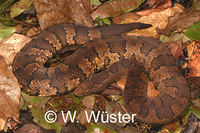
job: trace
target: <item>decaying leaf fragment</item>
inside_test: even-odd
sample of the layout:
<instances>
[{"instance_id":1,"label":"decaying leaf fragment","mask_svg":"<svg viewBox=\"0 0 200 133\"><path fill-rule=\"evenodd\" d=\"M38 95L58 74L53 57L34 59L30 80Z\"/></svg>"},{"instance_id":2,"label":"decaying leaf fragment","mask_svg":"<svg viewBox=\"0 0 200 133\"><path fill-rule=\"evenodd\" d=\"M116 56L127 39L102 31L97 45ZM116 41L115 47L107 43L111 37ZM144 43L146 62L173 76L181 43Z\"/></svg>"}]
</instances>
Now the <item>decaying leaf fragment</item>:
<instances>
[{"instance_id":1,"label":"decaying leaf fragment","mask_svg":"<svg viewBox=\"0 0 200 133\"><path fill-rule=\"evenodd\" d=\"M0 130L3 130L4 128L4 131L7 130L7 127L5 127L5 124L9 122L8 119L13 119L16 121L18 121L19 115L19 101L21 93L20 88L18 85L17 80L13 74L12 73L12 72L7 69L7 65L5 60L4 60L2 56L0 56L0 93ZM8 127L11 129L14 127ZM7 125L9 125L8 123Z\"/></svg>"}]
</instances>

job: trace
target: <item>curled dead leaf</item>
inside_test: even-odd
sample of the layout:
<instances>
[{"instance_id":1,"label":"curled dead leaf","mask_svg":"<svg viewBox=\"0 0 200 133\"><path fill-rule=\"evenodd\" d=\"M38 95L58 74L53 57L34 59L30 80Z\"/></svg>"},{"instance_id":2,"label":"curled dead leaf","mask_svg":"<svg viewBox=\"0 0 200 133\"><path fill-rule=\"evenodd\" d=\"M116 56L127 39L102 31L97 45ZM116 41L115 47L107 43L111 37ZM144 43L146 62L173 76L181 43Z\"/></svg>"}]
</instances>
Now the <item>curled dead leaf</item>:
<instances>
[{"instance_id":1,"label":"curled dead leaf","mask_svg":"<svg viewBox=\"0 0 200 133\"><path fill-rule=\"evenodd\" d=\"M163 11L158 12L154 12L148 15L149 16L144 16L139 19L140 20L134 21L127 21L129 22L125 21L121 23L124 23L122 24L127 23L139 22L144 23L151 24L154 26L146 29L138 30L136 30L132 31L127 34L127 35L131 36L135 35L138 36L142 36L140 35L150 37L159 38L159 36L156 29L158 28L161 29L165 29L167 27L168 23L168 18L178 12L182 12L184 11L184 7L182 5L178 4L175 5L177 6L170 8L168 8Z\"/></svg>"}]
</instances>

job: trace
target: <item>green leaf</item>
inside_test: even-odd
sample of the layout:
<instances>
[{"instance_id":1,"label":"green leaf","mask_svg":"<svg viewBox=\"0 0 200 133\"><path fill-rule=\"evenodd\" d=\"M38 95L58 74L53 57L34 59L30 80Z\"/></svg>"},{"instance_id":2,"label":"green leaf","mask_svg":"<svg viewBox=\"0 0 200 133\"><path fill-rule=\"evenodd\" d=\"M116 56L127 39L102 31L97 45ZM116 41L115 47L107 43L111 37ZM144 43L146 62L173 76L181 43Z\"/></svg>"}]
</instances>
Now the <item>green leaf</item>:
<instances>
[{"instance_id":1,"label":"green leaf","mask_svg":"<svg viewBox=\"0 0 200 133\"><path fill-rule=\"evenodd\" d=\"M170 36L162 35L160 37L160 41L166 44L171 44L169 43L175 42L181 39L183 39L183 43L184 41L186 43L191 41L191 39L187 37L187 36L182 33L177 33Z\"/></svg>"},{"instance_id":2,"label":"green leaf","mask_svg":"<svg viewBox=\"0 0 200 133\"><path fill-rule=\"evenodd\" d=\"M62 96L57 96L53 97L51 101L50 101L53 106L55 110L55 111L64 110L74 112L74 111L78 111L82 108L84 101L84 97L78 98L80 97L76 97L74 93L70 93L70 94Z\"/></svg>"},{"instance_id":3,"label":"green leaf","mask_svg":"<svg viewBox=\"0 0 200 133\"><path fill-rule=\"evenodd\" d=\"M46 104L47 104L47 102L52 98L50 97L35 96L30 96L29 94L22 92L23 99L28 103L30 104L28 105L33 105L39 107L39 108Z\"/></svg>"},{"instance_id":4,"label":"green leaf","mask_svg":"<svg viewBox=\"0 0 200 133\"><path fill-rule=\"evenodd\" d=\"M184 34L190 38L194 40L200 41L200 22L197 22L196 24L189 28L184 30Z\"/></svg>"},{"instance_id":5,"label":"green leaf","mask_svg":"<svg viewBox=\"0 0 200 133\"><path fill-rule=\"evenodd\" d=\"M191 113L192 113L191 108L189 105L184 112L183 112L181 116L182 118L182 120L183 126L187 125L188 121L189 118Z\"/></svg>"},{"instance_id":6,"label":"green leaf","mask_svg":"<svg viewBox=\"0 0 200 133\"><path fill-rule=\"evenodd\" d=\"M44 116L45 118L45 113L47 112L46 109L41 108L44 107L51 98L51 97L34 96L30 96L30 95L24 92L22 92L22 96L25 102L24 107L23 105L22 109L26 110L28 106L30 110L30 112L31 112L34 119L32 120L35 122L39 124L46 129L55 129L57 133L60 133L61 131L62 125L55 122L53 123L49 123L45 120Z\"/></svg>"},{"instance_id":7,"label":"green leaf","mask_svg":"<svg viewBox=\"0 0 200 133\"><path fill-rule=\"evenodd\" d=\"M94 26L102 26L106 24L107 25L111 25L111 23L109 19L107 18L103 18L105 19L97 19L95 20L99 22L94 24L96 25Z\"/></svg>"},{"instance_id":8,"label":"green leaf","mask_svg":"<svg viewBox=\"0 0 200 133\"><path fill-rule=\"evenodd\" d=\"M18 26L14 27L12 27L6 26L0 23L0 41L8 37L14 33L18 28Z\"/></svg>"},{"instance_id":9,"label":"green leaf","mask_svg":"<svg viewBox=\"0 0 200 133\"><path fill-rule=\"evenodd\" d=\"M88 133L102 133L100 132L105 133L117 133L115 131L103 126L94 124L95 123L87 123L85 124L87 129Z\"/></svg>"},{"instance_id":10,"label":"green leaf","mask_svg":"<svg viewBox=\"0 0 200 133\"><path fill-rule=\"evenodd\" d=\"M167 128L163 128L165 129L162 129L158 132L156 133L171 133Z\"/></svg>"},{"instance_id":11,"label":"green leaf","mask_svg":"<svg viewBox=\"0 0 200 133\"><path fill-rule=\"evenodd\" d=\"M125 113L129 114L126 109L125 107L124 100L125 99L119 99L121 100L117 101L120 105L121 107L125 112Z\"/></svg>"},{"instance_id":12,"label":"green leaf","mask_svg":"<svg viewBox=\"0 0 200 133\"><path fill-rule=\"evenodd\" d=\"M200 118L200 99L194 99L196 100L192 100L193 106L191 106L192 109L194 114L199 118Z\"/></svg>"},{"instance_id":13,"label":"green leaf","mask_svg":"<svg viewBox=\"0 0 200 133\"><path fill-rule=\"evenodd\" d=\"M90 4L93 5L101 5L101 2L98 0L90 0Z\"/></svg>"},{"instance_id":14,"label":"green leaf","mask_svg":"<svg viewBox=\"0 0 200 133\"><path fill-rule=\"evenodd\" d=\"M15 0L1 0L0 3L0 14L12 4Z\"/></svg>"},{"instance_id":15,"label":"green leaf","mask_svg":"<svg viewBox=\"0 0 200 133\"><path fill-rule=\"evenodd\" d=\"M48 123L45 119L44 117L46 112L43 112L42 109L35 106L33 106L30 110L32 114L33 118L34 117L33 121L40 124L40 125L46 129L52 129L56 130L57 133L60 133L61 131L62 125L58 123L53 122L55 123Z\"/></svg>"},{"instance_id":16,"label":"green leaf","mask_svg":"<svg viewBox=\"0 0 200 133\"><path fill-rule=\"evenodd\" d=\"M2 17L0 17L0 23L1 23L7 26L16 26L17 22L9 18L4 17L6 18Z\"/></svg>"},{"instance_id":17,"label":"green leaf","mask_svg":"<svg viewBox=\"0 0 200 133\"><path fill-rule=\"evenodd\" d=\"M122 97L124 96L116 95L110 95L106 97L108 98L108 99L112 101L118 101L124 98Z\"/></svg>"},{"instance_id":18,"label":"green leaf","mask_svg":"<svg viewBox=\"0 0 200 133\"><path fill-rule=\"evenodd\" d=\"M33 0L20 0L20 1L15 3L11 9L10 16L12 18L16 17L17 16L22 13L22 12L28 8L30 8L28 7L32 4Z\"/></svg>"},{"instance_id":19,"label":"green leaf","mask_svg":"<svg viewBox=\"0 0 200 133\"><path fill-rule=\"evenodd\" d=\"M177 133L183 130L182 126L183 126L187 125L189 117L190 117L191 112L191 108L188 106L186 110L183 112L181 116L178 117L181 118L182 123L182 125L177 117L176 121L175 119L174 122L170 123L171 124L166 125L167 129L171 132L176 132Z\"/></svg>"},{"instance_id":20,"label":"green leaf","mask_svg":"<svg viewBox=\"0 0 200 133\"><path fill-rule=\"evenodd\" d=\"M196 9L196 10L200 10L200 1L198 0L194 0L193 3L193 7L197 8Z\"/></svg>"}]
</instances>

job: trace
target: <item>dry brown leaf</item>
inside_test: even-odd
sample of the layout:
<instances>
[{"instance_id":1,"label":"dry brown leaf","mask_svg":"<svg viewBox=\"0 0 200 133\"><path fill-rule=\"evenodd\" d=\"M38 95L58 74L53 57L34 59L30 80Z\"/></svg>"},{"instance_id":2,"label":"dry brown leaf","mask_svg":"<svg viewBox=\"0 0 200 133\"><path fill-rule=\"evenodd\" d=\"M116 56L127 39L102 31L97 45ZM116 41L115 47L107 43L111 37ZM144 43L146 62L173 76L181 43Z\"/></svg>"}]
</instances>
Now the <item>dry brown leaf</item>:
<instances>
[{"instance_id":1,"label":"dry brown leaf","mask_svg":"<svg viewBox=\"0 0 200 133\"><path fill-rule=\"evenodd\" d=\"M41 128L33 124L25 124L24 126L18 129L15 133L44 133L39 129Z\"/></svg>"},{"instance_id":2,"label":"dry brown leaf","mask_svg":"<svg viewBox=\"0 0 200 133\"><path fill-rule=\"evenodd\" d=\"M95 98L91 96L86 96L84 100L84 107L86 108L82 108L82 111L81 109L80 114L75 118L82 124L87 123L87 121L85 111L89 114L88 115L90 114L93 109L94 104L95 102Z\"/></svg>"},{"instance_id":3,"label":"dry brown leaf","mask_svg":"<svg viewBox=\"0 0 200 133\"><path fill-rule=\"evenodd\" d=\"M158 0L148 0L148 2L147 3L149 8L157 4L155 3L158 3Z\"/></svg>"},{"instance_id":4,"label":"dry brown leaf","mask_svg":"<svg viewBox=\"0 0 200 133\"><path fill-rule=\"evenodd\" d=\"M141 15L131 12L128 13L127 13L117 16L118 17L113 17L112 19L114 23L115 24L119 23L123 21L127 21L134 20L136 21L142 17Z\"/></svg>"},{"instance_id":5,"label":"dry brown leaf","mask_svg":"<svg viewBox=\"0 0 200 133\"><path fill-rule=\"evenodd\" d=\"M195 43L195 41L192 41L192 42L186 45L187 50L188 54L188 61L191 57L194 49ZM181 67L182 69L186 69L188 64L189 63L184 63Z\"/></svg>"},{"instance_id":6,"label":"dry brown leaf","mask_svg":"<svg viewBox=\"0 0 200 133\"><path fill-rule=\"evenodd\" d=\"M155 97L159 95L159 91L155 89L155 87L153 83L149 81L148 83L147 96L150 97ZM125 85L126 83L126 79L122 79L117 81L116 81L119 88L124 92Z\"/></svg>"},{"instance_id":7,"label":"dry brown leaf","mask_svg":"<svg viewBox=\"0 0 200 133\"><path fill-rule=\"evenodd\" d=\"M195 42L196 41L192 41L189 45L188 43L186 47L187 49L188 55L188 59L190 59L194 50Z\"/></svg>"},{"instance_id":8,"label":"dry brown leaf","mask_svg":"<svg viewBox=\"0 0 200 133\"><path fill-rule=\"evenodd\" d=\"M142 16L147 16L153 12L159 12L164 10L168 8L169 6L170 8L172 4L170 0L168 2L159 6L155 9L151 9L140 11L135 13L131 12L123 14L113 18L112 19L115 24L120 23L123 21L135 21L139 20ZM148 6L150 3L153 7L152 3L153 5L155 2L155 0L152 0L152 2L148 2Z\"/></svg>"},{"instance_id":9,"label":"dry brown leaf","mask_svg":"<svg viewBox=\"0 0 200 133\"><path fill-rule=\"evenodd\" d=\"M197 47L200 47L200 43L196 43L194 46L194 50L192 55L188 63L188 68L190 68L190 72L188 74L189 77L196 77L200 76L200 49Z\"/></svg>"},{"instance_id":10,"label":"dry brown leaf","mask_svg":"<svg viewBox=\"0 0 200 133\"><path fill-rule=\"evenodd\" d=\"M112 99L113 96L111 95L119 95L123 92L119 89L118 90L118 85L116 83L112 83L111 85L110 83L110 87L109 85L106 90L105 90L100 94L105 95L109 95Z\"/></svg>"},{"instance_id":11,"label":"dry brown leaf","mask_svg":"<svg viewBox=\"0 0 200 133\"><path fill-rule=\"evenodd\" d=\"M4 60L2 56L0 56L0 65L1 63L0 70L0 106L0 121L1 125L0 126L0 130L4 129L5 130L6 130L5 127L4 127L9 118L11 118L17 121L18 121L19 115L19 101L21 93L20 88L18 85L17 80L13 74L12 73L12 72L7 69L7 65L5 60Z\"/></svg>"},{"instance_id":12,"label":"dry brown leaf","mask_svg":"<svg viewBox=\"0 0 200 133\"><path fill-rule=\"evenodd\" d=\"M80 24L83 25L90 27L92 27L92 21L89 15L90 11L90 4L88 0L76 1L78 0L47 0L49 1L41 0L35 0L34 3L34 5L37 11L37 16L39 20L40 26L42 30L46 29L46 28L56 24L59 23L73 23L75 22L80 25Z\"/></svg>"},{"instance_id":13,"label":"dry brown leaf","mask_svg":"<svg viewBox=\"0 0 200 133\"><path fill-rule=\"evenodd\" d=\"M167 0L163 1L162 0L162 4L158 5L157 9L165 9L172 6L172 4L171 0L165 1Z\"/></svg>"},{"instance_id":14,"label":"dry brown leaf","mask_svg":"<svg viewBox=\"0 0 200 133\"><path fill-rule=\"evenodd\" d=\"M126 79L123 79L116 81L117 84L120 89L124 92L125 85L126 83Z\"/></svg>"},{"instance_id":15,"label":"dry brown leaf","mask_svg":"<svg viewBox=\"0 0 200 133\"><path fill-rule=\"evenodd\" d=\"M120 111L121 114L125 114L127 112L123 105L121 104L118 103L120 102L116 102L108 101L105 97L105 109L108 114L115 114L115 115L119 114ZM120 115L117 119L116 123L115 123L118 128L123 127L125 127L126 123L120 122L119 123L119 119L122 119L120 118L118 118L123 116L121 116ZM108 124L110 123L106 123L104 124ZM111 122L110 124L112 124Z\"/></svg>"},{"instance_id":16,"label":"dry brown leaf","mask_svg":"<svg viewBox=\"0 0 200 133\"><path fill-rule=\"evenodd\" d=\"M170 51L171 51L173 56L176 61L180 55L183 55L183 52L182 47L183 39L179 39L179 40L170 44Z\"/></svg>"},{"instance_id":17,"label":"dry brown leaf","mask_svg":"<svg viewBox=\"0 0 200 133\"><path fill-rule=\"evenodd\" d=\"M82 109L78 116L76 118L79 122L80 124L84 124L88 122L86 118L86 116L85 112L87 112L88 115L92 113L91 112L92 110L87 108L83 108L85 109Z\"/></svg>"},{"instance_id":18,"label":"dry brown leaf","mask_svg":"<svg viewBox=\"0 0 200 133\"><path fill-rule=\"evenodd\" d=\"M159 5L156 9L143 10L135 13L142 16L147 16L152 13L155 12L159 12L164 10L170 7L171 7L172 3L173 2L169 1L167 3Z\"/></svg>"},{"instance_id":19,"label":"dry brown leaf","mask_svg":"<svg viewBox=\"0 0 200 133\"><path fill-rule=\"evenodd\" d=\"M121 23L127 23L138 22L151 24L154 26L147 29L138 30L134 30L134 31L128 33L127 35L133 36L134 35L139 36L143 35L141 36L145 36L157 38L160 36L157 33L156 28L165 29L167 26L168 22L168 18L178 12L182 12L184 11L184 7L182 5L178 4L176 4L176 6L172 8L165 9L164 11L156 12L154 12L147 16L144 16L137 21L127 21L129 22L125 21Z\"/></svg>"},{"instance_id":20,"label":"dry brown leaf","mask_svg":"<svg viewBox=\"0 0 200 133\"><path fill-rule=\"evenodd\" d=\"M57 23L65 23L63 22L69 23L73 23L72 20L72 15L70 11L70 1L56 0L48 0L50 1L42 0L35 0L34 3L35 8L37 11L37 15L40 25L40 26L43 30L46 29L46 28L56 24Z\"/></svg>"},{"instance_id":21,"label":"dry brown leaf","mask_svg":"<svg viewBox=\"0 0 200 133\"><path fill-rule=\"evenodd\" d=\"M89 27L93 27L93 21L90 15L91 10L89 9L91 9L90 6L90 1L88 0L68 0L71 1L71 11L73 16L73 20L76 24L81 25L83 25Z\"/></svg>"},{"instance_id":22,"label":"dry brown leaf","mask_svg":"<svg viewBox=\"0 0 200 133\"><path fill-rule=\"evenodd\" d=\"M135 13L142 16L147 16L152 13L155 12L159 12L164 10L166 9L148 9L150 10L145 10L137 12Z\"/></svg>"},{"instance_id":23,"label":"dry brown leaf","mask_svg":"<svg viewBox=\"0 0 200 133\"><path fill-rule=\"evenodd\" d=\"M171 33L171 31L176 30L177 32L181 32L184 30L182 29L188 28L192 26L197 22L200 21L200 10L195 10L195 8L192 8L186 12L183 13L179 12L178 12L173 16L169 18L169 22L166 28L166 29L162 30L164 29L157 27L160 29L157 29L160 34L170 35Z\"/></svg>"},{"instance_id":24,"label":"dry brown leaf","mask_svg":"<svg viewBox=\"0 0 200 133\"><path fill-rule=\"evenodd\" d=\"M148 85L147 94L148 97L153 97L151 98L156 97L159 95L159 91L155 89L155 87L153 83L154 82L148 81Z\"/></svg>"},{"instance_id":25,"label":"dry brown leaf","mask_svg":"<svg viewBox=\"0 0 200 133\"><path fill-rule=\"evenodd\" d=\"M167 4L170 4L171 7L172 3L171 0L148 0L150 1L154 1L156 2L152 3L152 8L159 8L157 7L162 8ZM149 3L149 2L148 1L148 3ZM162 7L159 7L160 6Z\"/></svg>"},{"instance_id":26,"label":"dry brown leaf","mask_svg":"<svg viewBox=\"0 0 200 133\"><path fill-rule=\"evenodd\" d=\"M42 31L40 27L33 27L27 32L26 36L28 37L32 37L35 36L41 32Z\"/></svg>"},{"instance_id":27,"label":"dry brown leaf","mask_svg":"<svg viewBox=\"0 0 200 133\"><path fill-rule=\"evenodd\" d=\"M19 50L21 50L22 47L31 40L31 39L23 35L17 34L13 34L13 35L8 38L7 38L0 42L0 55L2 55L6 61L9 68L11 71L11 65L15 56Z\"/></svg>"},{"instance_id":28,"label":"dry brown leaf","mask_svg":"<svg viewBox=\"0 0 200 133\"><path fill-rule=\"evenodd\" d=\"M85 107L92 110L94 105L95 100L94 97L90 96L85 96L84 103L84 107Z\"/></svg>"}]
</instances>

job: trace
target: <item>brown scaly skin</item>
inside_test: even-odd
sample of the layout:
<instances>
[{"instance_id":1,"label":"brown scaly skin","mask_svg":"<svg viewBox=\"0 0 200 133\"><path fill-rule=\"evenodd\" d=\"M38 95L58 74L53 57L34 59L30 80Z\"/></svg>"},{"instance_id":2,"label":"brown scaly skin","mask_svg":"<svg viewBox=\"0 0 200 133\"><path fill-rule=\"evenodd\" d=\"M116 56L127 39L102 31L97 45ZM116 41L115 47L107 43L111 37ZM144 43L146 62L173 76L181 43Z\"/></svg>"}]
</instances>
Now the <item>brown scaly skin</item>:
<instances>
[{"instance_id":1,"label":"brown scaly skin","mask_svg":"<svg viewBox=\"0 0 200 133\"><path fill-rule=\"evenodd\" d=\"M32 94L36 94L44 96L55 95L58 93L64 93L74 89L84 80L89 76L88 82L92 82L93 85L92 90L96 87L96 91L98 91L98 86L101 86L101 83L110 78L112 74L119 75L115 65L116 62L123 62L124 59L136 60L143 65L142 69L140 71L141 66L135 73L134 68L127 65L132 63L126 63L120 68L130 68L124 94L125 105L130 113L136 113L139 119L146 123L167 123L181 114L187 108L190 97L190 91L184 78L180 73L168 48L155 39L145 37L109 36L107 35L114 35L121 34L130 30L131 29L140 28L141 24L117 25L99 29L94 28L92 29L71 24L59 24L45 30L33 40L26 45L16 56L13 63L13 72L25 90ZM85 44L71 55L63 62L54 68L47 68L43 67L43 64L63 47L66 45L71 45L76 43L81 45ZM147 80L143 73L137 73L145 68L145 70L160 92L159 96L155 98L148 98L146 95L146 84ZM87 83L81 85L74 91L78 96L89 94L90 88L86 89ZM89 75L99 71L108 65L112 65L110 71L103 71L104 74L99 78L91 78ZM132 84L135 79L136 84ZM135 78L139 75L138 79Z\"/></svg>"},{"instance_id":2,"label":"brown scaly skin","mask_svg":"<svg viewBox=\"0 0 200 133\"><path fill-rule=\"evenodd\" d=\"M113 64L106 70L96 74L91 75L76 88L75 94L79 96L87 95L95 92L95 93L105 90L106 85L113 82L121 76L128 71L127 81L125 86L124 95L124 102L128 112L133 114L137 114L136 118L137 118L146 123L156 123L160 124L167 123L174 119L178 116L181 115L188 105L190 98L190 91L186 81L176 66L174 59L168 48L157 40L152 38L143 37L125 36L112 36L108 37L105 37L101 39L96 39L90 42L83 46L83 50L87 46L88 54L92 49L96 49L97 56L94 56L103 61L107 59L111 59L108 64ZM151 80L160 92L159 96L154 98L149 98L147 95L147 84L148 80L146 74L148 74ZM136 65L135 60L141 64L142 66ZM128 64L125 60L129 59ZM92 46L93 43L96 46ZM78 49L82 51L82 49ZM95 61L97 60L95 57Z\"/></svg>"}]
</instances>

